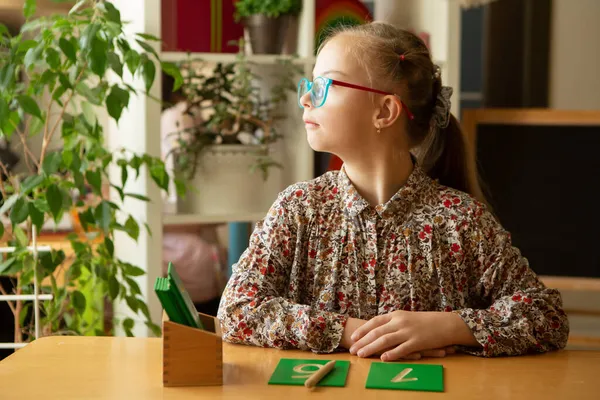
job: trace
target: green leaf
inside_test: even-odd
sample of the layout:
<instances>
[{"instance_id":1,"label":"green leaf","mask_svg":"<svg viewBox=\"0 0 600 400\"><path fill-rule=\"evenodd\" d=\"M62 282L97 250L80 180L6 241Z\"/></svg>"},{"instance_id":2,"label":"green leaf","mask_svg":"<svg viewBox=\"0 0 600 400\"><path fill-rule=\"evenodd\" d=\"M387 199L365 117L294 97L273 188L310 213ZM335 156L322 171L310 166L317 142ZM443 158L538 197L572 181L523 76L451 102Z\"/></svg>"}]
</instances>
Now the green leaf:
<instances>
[{"instance_id":1,"label":"green leaf","mask_svg":"<svg viewBox=\"0 0 600 400\"><path fill-rule=\"evenodd\" d=\"M153 35L144 33L136 33L136 35L146 40L155 41L161 42L161 39Z\"/></svg>"},{"instance_id":2,"label":"green leaf","mask_svg":"<svg viewBox=\"0 0 600 400\"><path fill-rule=\"evenodd\" d=\"M14 112L10 113L9 117L3 120L0 120L0 128L5 136L9 139L11 138L13 134L20 122L20 117L18 112L14 111Z\"/></svg>"},{"instance_id":3,"label":"green leaf","mask_svg":"<svg viewBox=\"0 0 600 400\"><path fill-rule=\"evenodd\" d=\"M95 193L101 195L101 188L102 184L101 171L99 170L89 170L85 172L86 180L87 180L94 190Z\"/></svg>"},{"instance_id":4,"label":"green leaf","mask_svg":"<svg viewBox=\"0 0 600 400\"><path fill-rule=\"evenodd\" d=\"M125 331L127 336L129 337L133 336L132 330L134 326L134 321L130 318L126 318L123 322L123 327Z\"/></svg>"},{"instance_id":5,"label":"green leaf","mask_svg":"<svg viewBox=\"0 0 600 400\"><path fill-rule=\"evenodd\" d=\"M120 25L121 23L121 19L120 12L115 8L113 4L109 2L105 2L104 4L107 12L106 17L108 21L113 22Z\"/></svg>"},{"instance_id":6,"label":"green leaf","mask_svg":"<svg viewBox=\"0 0 600 400\"><path fill-rule=\"evenodd\" d=\"M17 95L17 100L23 111L27 113L40 119L42 119L41 111L38 105L33 98L27 95Z\"/></svg>"},{"instance_id":7,"label":"green leaf","mask_svg":"<svg viewBox=\"0 0 600 400\"><path fill-rule=\"evenodd\" d=\"M181 197L185 197L187 190L187 188L185 182L179 179L175 179L175 183L177 196Z\"/></svg>"},{"instance_id":8,"label":"green leaf","mask_svg":"<svg viewBox=\"0 0 600 400\"><path fill-rule=\"evenodd\" d=\"M141 295L141 290L139 286L136 281L130 278L126 277L125 278L126 282L128 283L130 287L130 291L133 296L137 295Z\"/></svg>"},{"instance_id":9,"label":"green leaf","mask_svg":"<svg viewBox=\"0 0 600 400\"><path fill-rule=\"evenodd\" d=\"M79 40L80 44L80 48L84 51L91 51L91 46L92 42L96 37L98 31L100 27L97 23L92 23L87 26L84 30Z\"/></svg>"},{"instance_id":10,"label":"green leaf","mask_svg":"<svg viewBox=\"0 0 600 400\"><path fill-rule=\"evenodd\" d=\"M148 59L144 62L143 69L143 78L145 83L146 91L149 92L151 88L154 81L156 70L156 68L154 64L155 63Z\"/></svg>"},{"instance_id":11,"label":"green leaf","mask_svg":"<svg viewBox=\"0 0 600 400\"><path fill-rule=\"evenodd\" d=\"M140 299L138 299L138 307L141 312L142 310L142 312L146 318L150 320L151 318L150 313L148 307L144 301Z\"/></svg>"},{"instance_id":12,"label":"green leaf","mask_svg":"<svg viewBox=\"0 0 600 400\"><path fill-rule=\"evenodd\" d=\"M71 281L75 280L81 276L82 270L81 266L79 263L75 263L71 265L72 266L68 269L69 279Z\"/></svg>"},{"instance_id":13,"label":"green leaf","mask_svg":"<svg viewBox=\"0 0 600 400\"><path fill-rule=\"evenodd\" d=\"M35 207L34 203L30 202L28 205L29 211L29 215L33 224L37 227L39 233L41 230L44 223L44 213L39 210Z\"/></svg>"},{"instance_id":14,"label":"green leaf","mask_svg":"<svg viewBox=\"0 0 600 400\"><path fill-rule=\"evenodd\" d=\"M139 236L139 226L138 224L132 216L129 216L125 224L125 230L128 235L133 239L137 241Z\"/></svg>"},{"instance_id":15,"label":"green leaf","mask_svg":"<svg viewBox=\"0 0 600 400\"><path fill-rule=\"evenodd\" d=\"M44 121L40 119L36 118L33 118L30 123L29 132L28 132L30 137L31 137L35 136L41 132L43 127L44 127Z\"/></svg>"},{"instance_id":16,"label":"green leaf","mask_svg":"<svg viewBox=\"0 0 600 400\"><path fill-rule=\"evenodd\" d=\"M26 54L24 58L25 67L29 70L33 64L34 64L40 60L40 58L43 48L42 46L37 46L37 47L29 49Z\"/></svg>"},{"instance_id":17,"label":"green leaf","mask_svg":"<svg viewBox=\"0 0 600 400\"><path fill-rule=\"evenodd\" d=\"M87 231L88 229L88 224L95 225L96 221L94 215L91 208L87 208L84 212L80 213L78 213L79 220L84 230Z\"/></svg>"},{"instance_id":18,"label":"green leaf","mask_svg":"<svg viewBox=\"0 0 600 400\"><path fill-rule=\"evenodd\" d=\"M23 8L23 13L25 17L25 19L28 19L34 15L36 11L36 0L25 0L25 2Z\"/></svg>"},{"instance_id":19,"label":"green leaf","mask_svg":"<svg viewBox=\"0 0 600 400\"><path fill-rule=\"evenodd\" d=\"M118 297L120 290L120 285L117 279L114 275L113 275L109 277L108 284L109 293L110 297L113 301Z\"/></svg>"},{"instance_id":20,"label":"green leaf","mask_svg":"<svg viewBox=\"0 0 600 400\"><path fill-rule=\"evenodd\" d=\"M124 275L129 276L140 276L145 275L145 271L142 269L136 266L129 264L125 264L124 263L123 268Z\"/></svg>"},{"instance_id":21,"label":"green leaf","mask_svg":"<svg viewBox=\"0 0 600 400\"><path fill-rule=\"evenodd\" d=\"M4 224L2 223L0 223L0 239L1 241L4 235L5 230L4 229Z\"/></svg>"},{"instance_id":22,"label":"green leaf","mask_svg":"<svg viewBox=\"0 0 600 400\"><path fill-rule=\"evenodd\" d=\"M150 202L150 198L149 198L146 196L138 194L130 193L125 193L124 196L126 197L130 197L143 201Z\"/></svg>"},{"instance_id":23,"label":"green leaf","mask_svg":"<svg viewBox=\"0 0 600 400\"><path fill-rule=\"evenodd\" d=\"M84 312L86 307L86 301L85 297L80 291L76 290L72 292L71 297L71 301L73 305L73 306L79 315L83 315Z\"/></svg>"},{"instance_id":24,"label":"green leaf","mask_svg":"<svg viewBox=\"0 0 600 400\"><path fill-rule=\"evenodd\" d=\"M32 306L32 302L26 302L23 306L20 312L19 318L19 322L21 326L24 326L27 317L29 313ZM21 277L21 281L23 281L23 277Z\"/></svg>"},{"instance_id":25,"label":"green leaf","mask_svg":"<svg viewBox=\"0 0 600 400\"><path fill-rule=\"evenodd\" d=\"M113 257L114 255L114 244L112 240L110 238L106 237L105 236L104 242L105 246L110 257Z\"/></svg>"},{"instance_id":26,"label":"green leaf","mask_svg":"<svg viewBox=\"0 0 600 400\"><path fill-rule=\"evenodd\" d=\"M77 61L76 56L76 50L74 44L64 38L60 38L59 41L59 46L62 51L69 60L74 63Z\"/></svg>"},{"instance_id":27,"label":"green leaf","mask_svg":"<svg viewBox=\"0 0 600 400\"><path fill-rule=\"evenodd\" d=\"M126 302L130 309L136 313L137 313L138 309L138 303L136 298L132 296L127 296L126 298Z\"/></svg>"},{"instance_id":28,"label":"green leaf","mask_svg":"<svg viewBox=\"0 0 600 400\"><path fill-rule=\"evenodd\" d=\"M30 49L36 47L38 44L38 42L34 40L26 40L19 43L19 44L17 52L20 53L25 53Z\"/></svg>"},{"instance_id":29,"label":"green leaf","mask_svg":"<svg viewBox=\"0 0 600 400\"><path fill-rule=\"evenodd\" d=\"M160 163L154 163L150 168L150 173L152 178L157 185L162 189L168 192L168 186L169 178L165 168L164 164Z\"/></svg>"},{"instance_id":30,"label":"green leaf","mask_svg":"<svg viewBox=\"0 0 600 400\"><path fill-rule=\"evenodd\" d=\"M0 88L2 91L6 90L12 86L14 82L15 68L15 64L8 63L1 68L0 69Z\"/></svg>"},{"instance_id":31,"label":"green leaf","mask_svg":"<svg viewBox=\"0 0 600 400\"><path fill-rule=\"evenodd\" d=\"M22 196L16 202L11 210L10 219L13 225L16 225L21 223L27 219L29 212L28 204Z\"/></svg>"},{"instance_id":32,"label":"green leaf","mask_svg":"<svg viewBox=\"0 0 600 400\"><path fill-rule=\"evenodd\" d=\"M162 335L162 331L161 327L156 324L155 324L150 321L146 321L145 324L152 332L155 336L155 337L159 337Z\"/></svg>"},{"instance_id":33,"label":"green leaf","mask_svg":"<svg viewBox=\"0 0 600 400\"><path fill-rule=\"evenodd\" d=\"M103 280L103 281L108 280L108 272L107 268L104 264L100 264L98 263L94 265L94 271L96 275L97 276Z\"/></svg>"},{"instance_id":34,"label":"green leaf","mask_svg":"<svg viewBox=\"0 0 600 400\"><path fill-rule=\"evenodd\" d=\"M183 78L180 70L175 64L168 62L162 62L161 65L163 71L168 75L169 75L174 78L174 82L173 91L175 91L181 87L183 83Z\"/></svg>"},{"instance_id":35,"label":"green leaf","mask_svg":"<svg viewBox=\"0 0 600 400\"><path fill-rule=\"evenodd\" d=\"M0 264L0 275L7 274L8 276L8 272L7 272L11 266L15 263L16 259L17 258L8 258L7 260L1 263Z\"/></svg>"},{"instance_id":36,"label":"green leaf","mask_svg":"<svg viewBox=\"0 0 600 400\"><path fill-rule=\"evenodd\" d=\"M140 55L134 50L130 50L126 53L125 58L125 62L129 70L132 75L135 74L136 71L140 64Z\"/></svg>"},{"instance_id":37,"label":"green leaf","mask_svg":"<svg viewBox=\"0 0 600 400\"><path fill-rule=\"evenodd\" d=\"M19 194L14 194L9 197L9 198L5 200L3 204L0 208L0 214L3 214L15 204L19 198Z\"/></svg>"},{"instance_id":38,"label":"green leaf","mask_svg":"<svg viewBox=\"0 0 600 400\"><path fill-rule=\"evenodd\" d=\"M86 83L82 82L78 82L77 86L76 87L76 91L83 96L94 105L101 105L101 101L97 94L90 89Z\"/></svg>"},{"instance_id":39,"label":"green leaf","mask_svg":"<svg viewBox=\"0 0 600 400\"><path fill-rule=\"evenodd\" d=\"M42 175L33 175L28 177L22 182L21 187L21 191L23 194L27 194L41 184L45 179L46 178Z\"/></svg>"},{"instance_id":40,"label":"green leaf","mask_svg":"<svg viewBox=\"0 0 600 400\"><path fill-rule=\"evenodd\" d=\"M90 103L86 102L82 102L81 105L83 114L85 119L88 123L89 125L94 126L96 123L96 116L92 107Z\"/></svg>"},{"instance_id":41,"label":"green leaf","mask_svg":"<svg viewBox=\"0 0 600 400\"><path fill-rule=\"evenodd\" d=\"M0 24L0 39L3 36L9 36L9 32L8 29L5 24L1 23Z\"/></svg>"},{"instance_id":42,"label":"green leaf","mask_svg":"<svg viewBox=\"0 0 600 400\"><path fill-rule=\"evenodd\" d=\"M106 201L102 201L96 208L94 214L95 220L97 225L103 230L106 235L109 229L111 218L111 209L110 204Z\"/></svg>"},{"instance_id":43,"label":"green leaf","mask_svg":"<svg viewBox=\"0 0 600 400\"><path fill-rule=\"evenodd\" d=\"M52 184L47 188L46 195L46 199L51 212L56 222L61 212L63 202L62 195L60 190L56 184Z\"/></svg>"},{"instance_id":44,"label":"green leaf","mask_svg":"<svg viewBox=\"0 0 600 400\"><path fill-rule=\"evenodd\" d=\"M62 155L62 160L66 167L69 168L71 167L73 160L74 154L72 150L63 150Z\"/></svg>"},{"instance_id":45,"label":"green leaf","mask_svg":"<svg viewBox=\"0 0 600 400\"><path fill-rule=\"evenodd\" d=\"M9 117L10 111L9 113L9 108L7 103L4 99L3 96L0 96L0 121L2 121L6 120L4 119Z\"/></svg>"},{"instance_id":46,"label":"green leaf","mask_svg":"<svg viewBox=\"0 0 600 400\"><path fill-rule=\"evenodd\" d=\"M14 235L18 242L20 246L24 247L28 245L29 244L29 240L27 236L21 227L17 226L15 226L13 232Z\"/></svg>"},{"instance_id":47,"label":"green leaf","mask_svg":"<svg viewBox=\"0 0 600 400\"><path fill-rule=\"evenodd\" d=\"M91 50L89 54L89 62L91 70L99 76L103 76L107 68L107 54L108 46L107 42L102 39L98 37L94 37L91 42Z\"/></svg>"},{"instance_id":48,"label":"green leaf","mask_svg":"<svg viewBox=\"0 0 600 400\"><path fill-rule=\"evenodd\" d=\"M110 116L117 122L118 122L122 113L123 109L127 107L129 103L129 92L120 88L119 86L115 85L110 89L112 90L106 99L107 110Z\"/></svg>"},{"instance_id":49,"label":"green leaf","mask_svg":"<svg viewBox=\"0 0 600 400\"><path fill-rule=\"evenodd\" d=\"M36 198L33 202L36 208L41 211L45 213L49 212L50 210L48 204L44 198Z\"/></svg>"},{"instance_id":50,"label":"green leaf","mask_svg":"<svg viewBox=\"0 0 600 400\"><path fill-rule=\"evenodd\" d=\"M146 229L149 236L152 236L152 232L148 224L149 223L144 223Z\"/></svg>"},{"instance_id":51,"label":"green leaf","mask_svg":"<svg viewBox=\"0 0 600 400\"><path fill-rule=\"evenodd\" d=\"M61 62L60 55L56 50L52 48L48 48L47 50L46 48L46 61L50 67L51 68L55 70L59 69L61 65Z\"/></svg>"},{"instance_id":52,"label":"green leaf","mask_svg":"<svg viewBox=\"0 0 600 400\"><path fill-rule=\"evenodd\" d=\"M42 167L43 172L48 176L55 174L58 171L62 161L62 157L61 153L57 151L57 152L48 153L44 159Z\"/></svg>"},{"instance_id":53,"label":"green leaf","mask_svg":"<svg viewBox=\"0 0 600 400\"><path fill-rule=\"evenodd\" d=\"M60 84L63 86L63 92L73 87L67 75L63 73L59 73L59 76L58 74Z\"/></svg>"},{"instance_id":54,"label":"green leaf","mask_svg":"<svg viewBox=\"0 0 600 400\"><path fill-rule=\"evenodd\" d=\"M112 52L108 52L108 60L110 67L118 76L122 78L123 72L123 65L119 57L116 53Z\"/></svg>"},{"instance_id":55,"label":"green leaf","mask_svg":"<svg viewBox=\"0 0 600 400\"><path fill-rule=\"evenodd\" d=\"M121 164L121 176L122 186L124 187L128 179L128 174L127 165L123 164L122 166Z\"/></svg>"},{"instance_id":56,"label":"green leaf","mask_svg":"<svg viewBox=\"0 0 600 400\"><path fill-rule=\"evenodd\" d=\"M155 49L151 46L142 40L136 39L136 42L147 52L153 54L158 60L158 55Z\"/></svg>"}]
</instances>

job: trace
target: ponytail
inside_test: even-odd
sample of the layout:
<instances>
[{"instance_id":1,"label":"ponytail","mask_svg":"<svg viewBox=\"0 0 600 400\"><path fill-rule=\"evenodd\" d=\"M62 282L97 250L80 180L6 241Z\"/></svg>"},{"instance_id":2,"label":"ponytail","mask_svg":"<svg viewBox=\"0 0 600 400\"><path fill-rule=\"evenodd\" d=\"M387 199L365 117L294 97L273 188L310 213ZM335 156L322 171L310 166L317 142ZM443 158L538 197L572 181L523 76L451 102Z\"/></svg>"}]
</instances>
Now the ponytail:
<instances>
[{"instance_id":1,"label":"ponytail","mask_svg":"<svg viewBox=\"0 0 600 400\"><path fill-rule=\"evenodd\" d=\"M450 114L447 126L443 128L432 123L429 134L425 139L414 151L416 157L419 164L432 179L438 180L440 184L468 193L483 203L488 204L481 188L479 178L476 172L470 170L468 161L471 156L468 150L466 140L459 123L454 115Z\"/></svg>"}]
</instances>

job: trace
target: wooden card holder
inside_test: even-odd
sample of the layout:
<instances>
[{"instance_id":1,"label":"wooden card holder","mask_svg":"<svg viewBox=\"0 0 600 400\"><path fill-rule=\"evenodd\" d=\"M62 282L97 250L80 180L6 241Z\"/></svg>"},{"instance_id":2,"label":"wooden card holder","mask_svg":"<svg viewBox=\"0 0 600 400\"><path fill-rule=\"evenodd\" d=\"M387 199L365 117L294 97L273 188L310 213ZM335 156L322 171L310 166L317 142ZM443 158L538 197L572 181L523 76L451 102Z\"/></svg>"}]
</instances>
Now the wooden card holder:
<instances>
[{"instance_id":1,"label":"wooden card holder","mask_svg":"<svg viewBox=\"0 0 600 400\"><path fill-rule=\"evenodd\" d=\"M167 387L178 386L219 386L223 384L222 341L219 321L214 317L199 313L200 318L205 330L190 327L169 321L167 315L163 312L163 386Z\"/></svg>"}]
</instances>

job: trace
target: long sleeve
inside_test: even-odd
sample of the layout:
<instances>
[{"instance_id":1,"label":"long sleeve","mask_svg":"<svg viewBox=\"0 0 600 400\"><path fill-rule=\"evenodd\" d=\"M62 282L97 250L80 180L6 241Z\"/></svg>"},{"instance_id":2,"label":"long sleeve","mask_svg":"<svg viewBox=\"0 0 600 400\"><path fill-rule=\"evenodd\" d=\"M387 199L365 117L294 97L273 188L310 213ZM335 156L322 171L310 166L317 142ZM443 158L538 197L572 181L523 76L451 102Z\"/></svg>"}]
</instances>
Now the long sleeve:
<instances>
[{"instance_id":1,"label":"long sleeve","mask_svg":"<svg viewBox=\"0 0 600 400\"><path fill-rule=\"evenodd\" d=\"M464 349L470 353L485 356L517 355L533 352L542 352L564 348L566 344L569 332L568 320L562 308L562 298L557 290L546 288L529 266L528 262L512 244L510 236L483 206L478 206L474 214L474 223L467 231L467 261L472 265L471 302L475 307L456 311L470 328L476 339L483 346L480 350Z\"/></svg>"},{"instance_id":2,"label":"long sleeve","mask_svg":"<svg viewBox=\"0 0 600 400\"><path fill-rule=\"evenodd\" d=\"M305 192L301 189L292 187L281 193L264 220L258 223L251 237L249 246L233 269L233 273L224 291L218 315L221 323L224 340L229 342L268 347L285 348L295 348L317 352L330 352L336 349L339 345L347 317L336 313L315 309L309 305L298 304L290 300L288 294L290 288L302 283L291 280L291 270L295 259L303 249L302 242L298 235L297 225L300 221L290 204Z\"/></svg>"}]
</instances>

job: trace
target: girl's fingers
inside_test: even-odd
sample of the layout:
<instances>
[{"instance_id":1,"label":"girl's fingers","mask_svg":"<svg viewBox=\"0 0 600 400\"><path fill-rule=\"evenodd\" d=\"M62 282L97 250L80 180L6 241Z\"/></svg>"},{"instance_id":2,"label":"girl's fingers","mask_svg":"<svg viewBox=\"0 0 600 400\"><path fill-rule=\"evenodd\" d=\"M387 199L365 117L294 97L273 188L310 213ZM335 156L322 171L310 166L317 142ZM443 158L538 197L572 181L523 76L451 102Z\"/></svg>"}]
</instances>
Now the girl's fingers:
<instances>
[{"instance_id":1,"label":"girl's fingers","mask_svg":"<svg viewBox=\"0 0 600 400\"><path fill-rule=\"evenodd\" d=\"M393 327L389 324L384 324L384 325L377 327L373 329L365 335L359 340L351 346L350 351L351 354L355 355L367 346L369 346L382 337L391 334L395 334ZM380 351L390 347L395 347L399 342L388 343L387 347L383 347L378 346L376 350ZM380 345L385 345L386 344L385 340L382 344L380 341ZM367 355L359 355L363 357ZM373 355L373 352L369 353Z\"/></svg>"},{"instance_id":2,"label":"girl's fingers","mask_svg":"<svg viewBox=\"0 0 600 400\"><path fill-rule=\"evenodd\" d=\"M356 354L360 357L368 357L377 353L385 350L390 348L394 348L403 342L403 336L397 332L391 332L382 334L370 343L366 343L363 348L359 347L355 348ZM360 341L370 338L371 333L370 333ZM359 344L358 342L355 346Z\"/></svg>"},{"instance_id":3,"label":"girl's fingers","mask_svg":"<svg viewBox=\"0 0 600 400\"><path fill-rule=\"evenodd\" d=\"M359 340L374 329L383 325L387 323L392 317L388 314L382 315L375 317L368 321L360 327L352 334L351 339L355 342Z\"/></svg>"}]
</instances>

